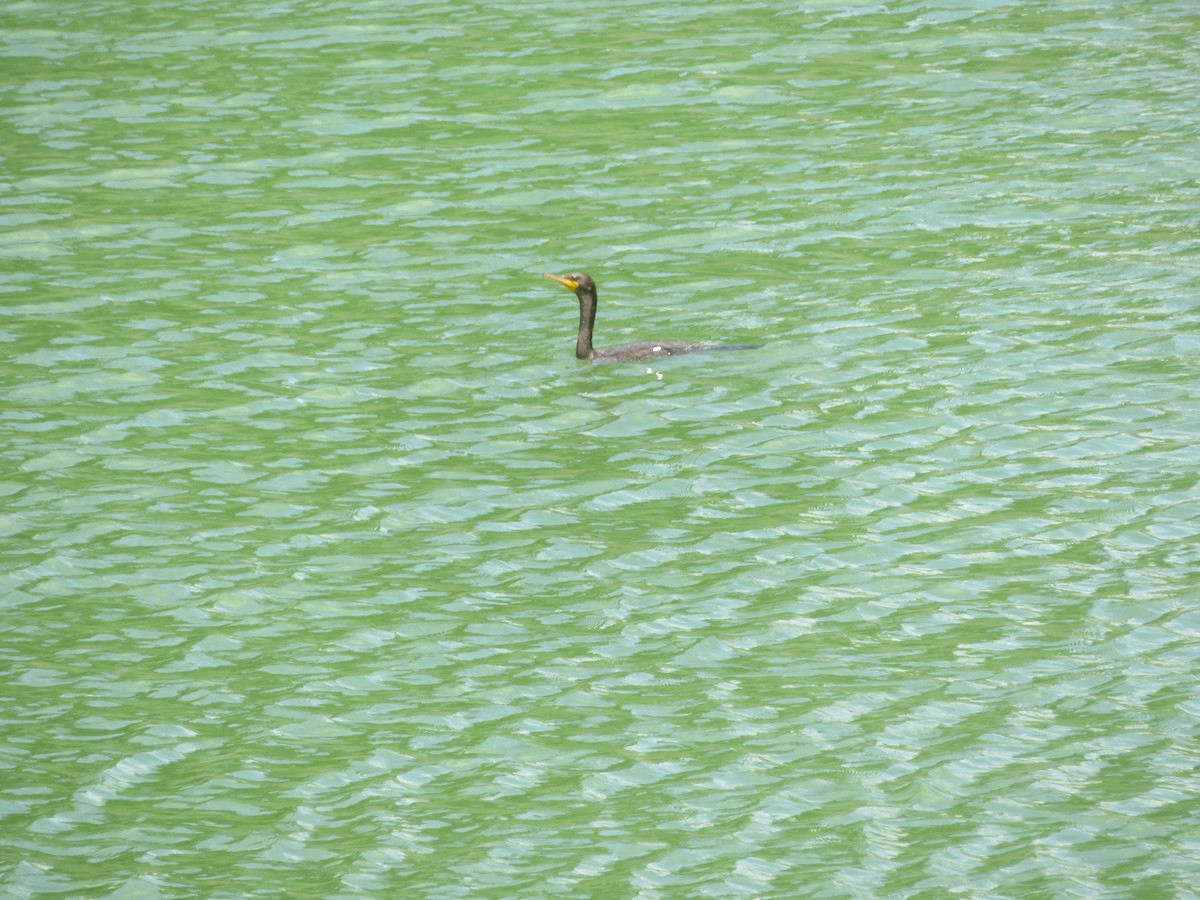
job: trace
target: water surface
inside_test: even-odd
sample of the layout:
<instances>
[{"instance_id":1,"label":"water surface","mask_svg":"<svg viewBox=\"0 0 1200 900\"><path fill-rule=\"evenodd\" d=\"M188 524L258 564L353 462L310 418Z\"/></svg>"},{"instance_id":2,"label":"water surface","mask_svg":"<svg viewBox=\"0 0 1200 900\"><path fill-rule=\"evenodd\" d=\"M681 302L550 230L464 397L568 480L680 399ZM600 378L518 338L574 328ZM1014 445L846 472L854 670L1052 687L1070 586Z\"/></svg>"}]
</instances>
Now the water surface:
<instances>
[{"instance_id":1,"label":"water surface","mask_svg":"<svg viewBox=\"0 0 1200 900\"><path fill-rule=\"evenodd\" d=\"M828 897L1189 897L1197 892L1198 433L1200 33L1187 2L751 4L214 3L156 9L123 3L13 4L0 17L0 313L0 604L5 618L0 716L0 885L13 896ZM599 346L643 338L767 344L762 350L609 367L574 361L575 301L540 275L586 270L600 282Z\"/></svg>"}]
</instances>

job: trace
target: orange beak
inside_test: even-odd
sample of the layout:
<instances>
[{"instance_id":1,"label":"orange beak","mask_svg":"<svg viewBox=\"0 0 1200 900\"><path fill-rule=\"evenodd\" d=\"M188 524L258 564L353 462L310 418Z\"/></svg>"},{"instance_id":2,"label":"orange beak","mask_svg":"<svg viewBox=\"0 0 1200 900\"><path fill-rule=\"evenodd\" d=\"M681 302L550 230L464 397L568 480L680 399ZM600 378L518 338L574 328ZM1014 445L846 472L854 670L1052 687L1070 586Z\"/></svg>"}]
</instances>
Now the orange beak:
<instances>
[{"instance_id":1,"label":"orange beak","mask_svg":"<svg viewBox=\"0 0 1200 900\"><path fill-rule=\"evenodd\" d=\"M545 272L543 276L557 282L564 286L571 291L574 292L578 289L579 283L564 277Z\"/></svg>"}]
</instances>

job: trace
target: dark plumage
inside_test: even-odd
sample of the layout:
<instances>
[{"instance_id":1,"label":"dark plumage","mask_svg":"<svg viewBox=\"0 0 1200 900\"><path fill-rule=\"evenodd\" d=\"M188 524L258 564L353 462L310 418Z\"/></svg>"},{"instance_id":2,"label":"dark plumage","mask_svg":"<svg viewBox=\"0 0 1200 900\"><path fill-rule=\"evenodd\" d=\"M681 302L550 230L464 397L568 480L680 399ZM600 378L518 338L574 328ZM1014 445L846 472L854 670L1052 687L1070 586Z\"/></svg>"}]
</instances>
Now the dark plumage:
<instances>
[{"instance_id":1,"label":"dark plumage","mask_svg":"<svg viewBox=\"0 0 1200 900\"><path fill-rule=\"evenodd\" d=\"M576 351L576 358L606 362L632 362L667 356L706 351L755 349L763 345L720 345L673 342L635 342L598 350L592 347L592 338L597 306L597 292L595 283L590 276L578 272L563 276L545 273L545 277L558 282L573 292L579 300L580 315Z\"/></svg>"}]
</instances>

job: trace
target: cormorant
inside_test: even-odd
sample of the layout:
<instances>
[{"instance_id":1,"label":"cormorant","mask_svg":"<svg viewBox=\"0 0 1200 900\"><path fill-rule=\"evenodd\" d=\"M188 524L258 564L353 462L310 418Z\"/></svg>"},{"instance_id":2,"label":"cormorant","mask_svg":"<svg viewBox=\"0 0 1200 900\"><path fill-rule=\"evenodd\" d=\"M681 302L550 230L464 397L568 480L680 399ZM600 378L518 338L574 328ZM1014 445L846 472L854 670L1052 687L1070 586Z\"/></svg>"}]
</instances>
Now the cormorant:
<instances>
[{"instance_id":1,"label":"cormorant","mask_svg":"<svg viewBox=\"0 0 1200 900\"><path fill-rule=\"evenodd\" d=\"M579 301L580 315L576 351L576 358L609 362L632 362L655 358L703 351L755 349L763 345L720 345L673 342L636 342L603 349L596 349L591 345L597 306L597 292L595 283L590 276L580 273L574 273L563 276L545 273L545 277L557 282L576 294Z\"/></svg>"}]
</instances>

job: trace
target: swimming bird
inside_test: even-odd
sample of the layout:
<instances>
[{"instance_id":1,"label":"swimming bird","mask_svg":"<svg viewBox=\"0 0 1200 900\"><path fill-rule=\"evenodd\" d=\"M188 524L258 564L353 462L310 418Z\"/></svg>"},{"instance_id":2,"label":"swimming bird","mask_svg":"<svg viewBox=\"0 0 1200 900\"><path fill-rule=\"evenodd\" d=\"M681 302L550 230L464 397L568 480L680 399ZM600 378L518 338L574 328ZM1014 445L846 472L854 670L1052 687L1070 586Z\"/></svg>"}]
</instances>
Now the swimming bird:
<instances>
[{"instance_id":1,"label":"swimming bird","mask_svg":"<svg viewBox=\"0 0 1200 900\"><path fill-rule=\"evenodd\" d=\"M595 349L592 344L593 331L597 307L597 290L594 280L586 274L576 273L561 276L545 272L544 277L557 282L573 292L578 297L580 313L576 350L576 358L583 360L594 360L604 362L633 362L660 357L707 351L757 349L763 345L721 345L674 342L635 342L604 349Z\"/></svg>"}]
</instances>

